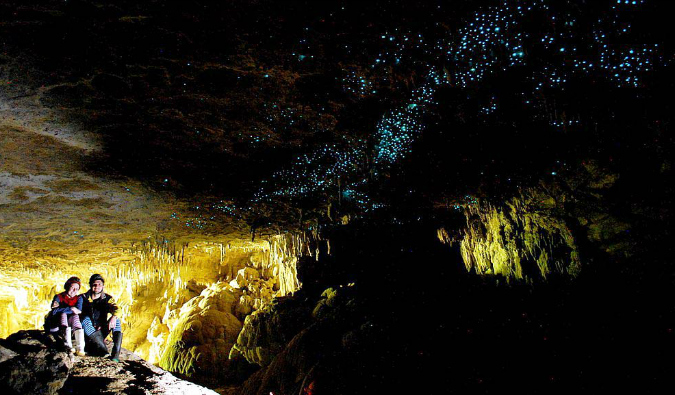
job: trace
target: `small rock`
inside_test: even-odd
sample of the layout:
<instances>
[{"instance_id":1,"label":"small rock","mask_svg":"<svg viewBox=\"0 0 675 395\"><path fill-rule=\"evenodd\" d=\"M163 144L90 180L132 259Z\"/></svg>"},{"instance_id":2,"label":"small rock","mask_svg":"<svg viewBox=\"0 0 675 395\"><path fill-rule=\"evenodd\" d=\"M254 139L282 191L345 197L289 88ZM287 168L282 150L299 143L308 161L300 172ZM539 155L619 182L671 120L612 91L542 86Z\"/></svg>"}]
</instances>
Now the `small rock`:
<instances>
[{"instance_id":1,"label":"small rock","mask_svg":"<svg viewBox=\"0 0 675 395\"><path fill-rule=\"evenodd\" d=\"M17 356L18 354L8 349L1 346L0 347L0 363L2 363L13 358Z\"/></svg>"}]
</instances>

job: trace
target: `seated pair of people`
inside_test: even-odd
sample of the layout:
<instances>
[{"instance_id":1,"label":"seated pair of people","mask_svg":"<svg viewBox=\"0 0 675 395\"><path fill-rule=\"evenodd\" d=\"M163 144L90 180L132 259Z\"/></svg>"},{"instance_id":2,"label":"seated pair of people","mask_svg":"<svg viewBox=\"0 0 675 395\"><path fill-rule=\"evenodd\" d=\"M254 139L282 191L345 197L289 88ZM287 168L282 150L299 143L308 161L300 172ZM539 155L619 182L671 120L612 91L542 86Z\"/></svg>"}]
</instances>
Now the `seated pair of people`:
<instances>
[{"instance_id":1,"label":"seated pair of people","mask_svg":"<svg viewBox=\"0 0 675 395\"><path fill-rule=\"evenodd\" d=\"M99 274L93 274L89 280L90 290L80 296L81 283L78 277L70 277L64 285L65 291L55 296L51 305L51 310L46 319L45 327L48 331L61 337L66 348L80 356L85 356L85 344L89 354L94 355L110 356L111 359L118 362L122 339L121 324L116 315L118 308L111 296L103 291L105 283L104 278ZM113 347L110 354L104 340L107 336L112 331ZM72 340L73 335L75 339L75 347L73 347Z\"/></svg>"}]
</instances>

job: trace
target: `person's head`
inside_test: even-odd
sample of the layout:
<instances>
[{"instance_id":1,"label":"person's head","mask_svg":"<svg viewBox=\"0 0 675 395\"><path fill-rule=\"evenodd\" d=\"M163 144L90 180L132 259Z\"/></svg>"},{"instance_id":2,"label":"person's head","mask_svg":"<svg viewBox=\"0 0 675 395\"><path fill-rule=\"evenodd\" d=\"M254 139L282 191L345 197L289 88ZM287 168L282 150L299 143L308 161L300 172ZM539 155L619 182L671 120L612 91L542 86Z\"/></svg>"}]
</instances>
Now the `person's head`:
<instances>
[{"instance_id":1,"label":"person's head","mask_svg":"<svg viewBox=\"0 0 675 395\"><path fill-rule=\"evenodd\" d=\"M103 292L104 284L104 278L99 274L95 274L90 277L89 282L90 289L96 294L99 294Z\"/></svg>"},{"instance_id":2,"label":"person's head","mask_svg":"<svg viewBox=\"0 0 675 395\"><path fill-rule=\"evenodd\" d=\"M70 297L74 297L78 294L81 287L81 282L79 278L74 276L68 279L64 285L64 290L65 288L66 294Z\"/></svg>"}]
</instances>

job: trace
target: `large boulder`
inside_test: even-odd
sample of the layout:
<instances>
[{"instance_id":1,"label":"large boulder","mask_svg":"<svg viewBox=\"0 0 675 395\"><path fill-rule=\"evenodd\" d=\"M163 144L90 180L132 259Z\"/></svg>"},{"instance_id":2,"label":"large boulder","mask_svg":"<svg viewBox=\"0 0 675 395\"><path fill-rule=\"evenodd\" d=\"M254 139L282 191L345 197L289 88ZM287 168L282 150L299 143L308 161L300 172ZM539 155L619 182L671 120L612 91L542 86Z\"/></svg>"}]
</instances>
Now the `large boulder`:
<instances>
[{"instance_id":1,"label":"large boulder","mask_svg":"<svg viewBox=\"0 0 675 395\"><path fill-rule=\"evenodd\" d=\"M18 331L0 342L0 394L7 395L22 394L88 394L95 393L118 394L140 393L151 394L185 394L216 395L214 391L176 377L170 373L145 361L138 356L125 349L121 350L121 363L105 358L84 356L80 357L57 350L52 337L39 330Z\"/></svg>"},{"instance_id":2,"label":"large boulder","mask_svg":"<svg viewBox=\"0 0 675 395\"><path fill-rule=\"evenodd\" d=\"M52 347L52 339L42 331L36 330L20 331L11 335L6 339L0 341L0 393L7 394L56 394L63 386L73 365L73 357L65 352L59 351Z\"/></svg>"}]
</instances>

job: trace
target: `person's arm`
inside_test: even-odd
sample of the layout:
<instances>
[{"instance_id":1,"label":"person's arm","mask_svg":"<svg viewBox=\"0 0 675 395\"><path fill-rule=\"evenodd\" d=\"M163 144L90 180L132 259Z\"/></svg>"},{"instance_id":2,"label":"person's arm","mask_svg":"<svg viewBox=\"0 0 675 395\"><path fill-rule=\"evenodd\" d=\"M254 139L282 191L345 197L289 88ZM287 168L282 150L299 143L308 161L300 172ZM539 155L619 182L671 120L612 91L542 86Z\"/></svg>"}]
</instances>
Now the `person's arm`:
<instances>
[{"instance_id":1,"label":"person's arm","mask_svg":"<svg viewBox=\"0 0 675 395\"><path fill-rule=\"evenodd\" d=\"M111 315L111 317L109 321L108 322L108 329L112 331L115 327L117 318L115 314L118 310L118 307L115 302L111 295L110 297L109 295L108 306L108 311Z\"/></svg>"},{"instance_id":2,"label":"person's arm","mask_svg":"<svg viewBox=\"0 0 675 395\"><path fill-rule=\"evenodd\" d=\"M53 300L52 302L52 306L54 306L55 302L58 303L58 307L52 308L51 314L54 315L61 313L72 314L72 310L71 310L70 306L68 306L62 307L58 295L56 295Z\"/></svg>"},{"instance_id":3,"label":"person's arm","mask_svg":"<svg viewBox=\"0 0 675 395\"><path fill-rule=\"evenodd\" d=\"M83 302L83 296L81 295L79 295L76 304L71 309L73 313L78 314L82 314Z\"/></svg>"},{"instance_id":4,"label":"person's arm","mask_svg":"<svg viewBox=\"0 0 675 395\"><path fill-rule=\"evenodd\" d=\"M115 316L118 310L118 307L112 296L109 296L108 307L108 312L113 316Z\"/></svg>"}]
</instances>

